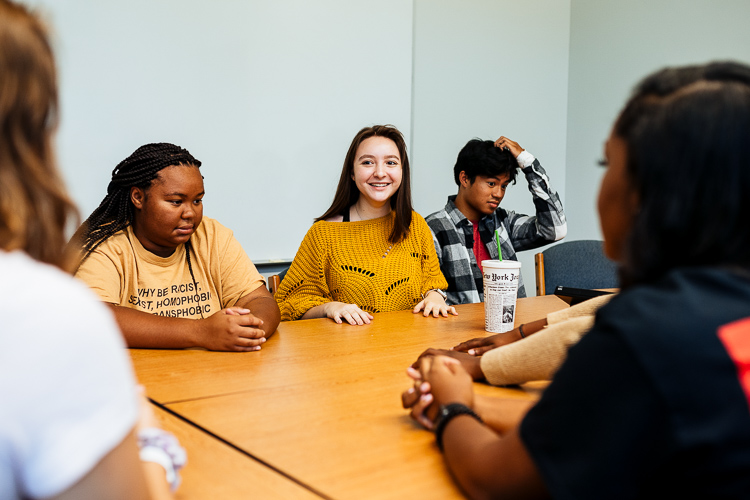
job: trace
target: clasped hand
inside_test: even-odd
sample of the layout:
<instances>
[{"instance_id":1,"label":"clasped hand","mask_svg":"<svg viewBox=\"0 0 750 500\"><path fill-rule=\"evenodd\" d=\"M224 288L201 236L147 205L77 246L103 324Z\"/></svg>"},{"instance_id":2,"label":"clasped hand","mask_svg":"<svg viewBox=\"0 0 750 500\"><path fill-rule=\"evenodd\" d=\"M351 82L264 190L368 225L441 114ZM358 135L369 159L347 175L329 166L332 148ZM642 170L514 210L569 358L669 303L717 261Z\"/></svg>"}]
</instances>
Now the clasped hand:
<instances>
[{"instance_id":1,"label":"clasped hand","mask_svg":"<svg viewBox=\"0 0 750 500\"><path fill-rule=\"evenodd\" d=\"M229 307L217 312L205 319L197 320L199 327L199 345L210 350L243 352L260 350L262 345L266 340L264 331L259 327L264 324L261 319L253 315L249 309L237 307Z\"/></svg>"},{"instance_id":2,"label":"clasped hand","mask_svg":"<svg viewBox=\"0 0 750 500\"><path fill-rule=\"evenodd\" d=\"M404 408L411 410L410 414L414 419L426 428L432 430L439 406L450 403L461 403L473 409L474 401L473 383L472 378L456 359L443 356L425 356L418 361L418 369L411 367L407 368L407 373L414 381L414 386L402 393L402 404Z\"/></svg>"}]
</instances>

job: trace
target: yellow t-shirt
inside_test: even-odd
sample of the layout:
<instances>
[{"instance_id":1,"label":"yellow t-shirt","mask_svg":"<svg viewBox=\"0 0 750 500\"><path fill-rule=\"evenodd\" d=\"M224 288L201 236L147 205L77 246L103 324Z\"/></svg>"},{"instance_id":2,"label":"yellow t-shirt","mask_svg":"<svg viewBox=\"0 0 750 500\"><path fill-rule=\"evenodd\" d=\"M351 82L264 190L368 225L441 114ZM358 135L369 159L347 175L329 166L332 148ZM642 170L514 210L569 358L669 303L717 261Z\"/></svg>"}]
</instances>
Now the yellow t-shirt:
<instances>
[{"instance_id":1,"label":"yellow t-shirt","mask_svg":"<svg viewBox=\"0 0 750 500\"><path fill-rule=\"evenodd\" d=\"M180 245L171 256L165 258L155 255L144 248L134 234L131 226L113 235L103 243L85 260L76 273L76 277L81 279L106 302L162 316L200 319L235 304L237 300L264 284L264 280L229 229L212 219L205 217L190 239L191 248L190 256L196 287L187 262L185 245Z\"/></svg>"},{"instance_id":2,"label":"yellow t-shirt","mask_svg":"<svg viewBox=\"0 0 750 500\"><path fill-rule=\"evenodd\" d=\"M298 319L311 308L332 301L354 303L364 310L371 312L380 312L411 309L421 300L424 292L435 288L446 289L447 283L440 270L431 232L424 219L413 211L408 237L393 246L388 240L393 224L395 215L392 211L388 216L370 220L351 222L317 222L310 228L276 294L280 309L282 321Z\"/></svg>"}]
</instances>

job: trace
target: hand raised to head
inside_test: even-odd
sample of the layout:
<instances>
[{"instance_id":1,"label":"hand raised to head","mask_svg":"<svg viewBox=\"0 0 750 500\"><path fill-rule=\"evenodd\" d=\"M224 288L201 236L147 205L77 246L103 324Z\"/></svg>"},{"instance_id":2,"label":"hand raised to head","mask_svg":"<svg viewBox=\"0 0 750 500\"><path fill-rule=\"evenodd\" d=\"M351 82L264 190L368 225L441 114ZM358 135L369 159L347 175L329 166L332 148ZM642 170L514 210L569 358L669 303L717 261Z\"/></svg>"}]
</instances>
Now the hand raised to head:
<instances>
[{"instance_id":1,"label":"hand raised to head","mask_svg":"<svg viewBox=\"0 0 750 500\"><path fill-rule=\"evenodd\" d=\"M504 136L502 136L496 140L494 144L496 147L507 150L516 158L521 154L524 150L519 144L511 140Z\"/></svg>"}]
</instances>

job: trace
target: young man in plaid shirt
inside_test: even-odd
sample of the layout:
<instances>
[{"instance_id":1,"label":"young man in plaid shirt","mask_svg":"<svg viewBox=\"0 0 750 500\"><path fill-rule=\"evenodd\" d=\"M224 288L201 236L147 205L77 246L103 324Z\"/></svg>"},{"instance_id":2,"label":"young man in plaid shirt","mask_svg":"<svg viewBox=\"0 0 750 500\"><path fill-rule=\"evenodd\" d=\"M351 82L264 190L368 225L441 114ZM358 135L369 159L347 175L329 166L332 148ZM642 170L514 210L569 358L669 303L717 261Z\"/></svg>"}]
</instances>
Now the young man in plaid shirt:
<instances>
[{"instance_id":1,"label":"young man in plaid shirt","mask_svg":"<svg viewBox=\"0 0 750 500\"><path fill-rule=\"evenodd\" d=\"M494 231L498 230L503 260L516 260L516 252L536 248L564 238L567 230L565 214L557 192L552 189L545 171L535 157L526 151L517 143L503 136L494 142L475 139L468 142L459 154L454 169L454 179L459 188L457 195L451 196L443 209L428 216L426 220L432 231L441 269L448 282L447 304L473 303L483 301L483 281L481 267L481 260L498 259L498 249ZM536 209L536 216L522 215L499 207L508 185L516 180L517 168L521 169L526 178ZM526 297L522 277L519 286L518 297Z\"/></svg>"}]
</instances>

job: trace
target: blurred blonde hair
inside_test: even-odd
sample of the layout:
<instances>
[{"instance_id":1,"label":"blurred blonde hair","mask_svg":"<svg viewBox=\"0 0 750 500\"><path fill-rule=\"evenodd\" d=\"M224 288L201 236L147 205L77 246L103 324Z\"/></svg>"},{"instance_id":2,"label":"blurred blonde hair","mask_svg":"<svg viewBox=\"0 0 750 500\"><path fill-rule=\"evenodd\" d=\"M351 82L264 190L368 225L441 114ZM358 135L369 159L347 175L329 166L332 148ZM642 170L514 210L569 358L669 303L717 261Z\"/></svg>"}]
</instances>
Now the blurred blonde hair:
<instances>
[{"instance_id":1,"label":"blurred blonde hair","mask_svg":"<svg viewBox=\"0 0 750 500\"><path fill-rule=\"evenodd\" d=\"M68 222L78 222L78 213L67 193L57 168L51 142L57 123L58 98L55 63L45 27L39 19L24 7L7 0L0 0L0 248L8 251L21 250L38 260L70 271L73 261L65 251Z\"/></svg>"}]
</instances>

